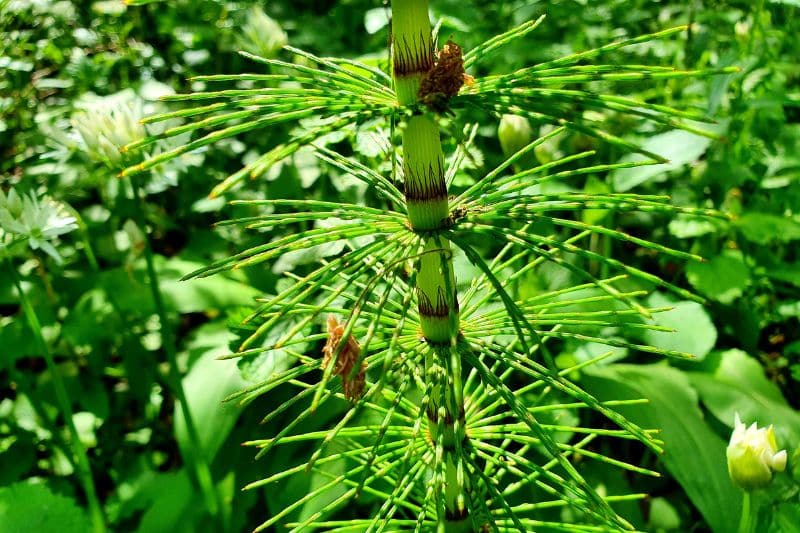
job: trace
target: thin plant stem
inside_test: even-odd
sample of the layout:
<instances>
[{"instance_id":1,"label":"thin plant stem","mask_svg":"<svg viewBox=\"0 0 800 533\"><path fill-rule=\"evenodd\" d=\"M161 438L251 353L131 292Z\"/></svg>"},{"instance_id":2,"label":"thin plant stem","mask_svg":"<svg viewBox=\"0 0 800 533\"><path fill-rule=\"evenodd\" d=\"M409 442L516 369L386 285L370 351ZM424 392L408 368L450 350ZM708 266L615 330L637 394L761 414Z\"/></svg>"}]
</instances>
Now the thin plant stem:
<instances>
[{"instance_id":1,"label":"thin plant stem","mask_svg":"<svg viewBox=\"0 0 800 533\"><path fill-rule=\"evenodd\" d=\"M742 511L738 529L738 533L750 533L753 531L752 522L752 500L750 491L745 490L743 494L742 507Z\"/></svg>"},{"instance_id":2,"label":"thin plant stem","mask_svg":"<svg viewBox=\"0 0 800 533\"><path fill-rule=\"evenodd\" d=\"M86 450L81 441L74 422L72 406L61 374L43 336L40 323L32 305L25 292L18 274L10 259L7 259L7 265L18 293L23 310L30 328L45 360L50 373L58 404L66 423L70 436L70 445L73 450L73 463L75 464L78 476L85 492L94 533L101 533L106 531L104 517L97 494Z\"/></svg>"},{"instance_id":3,"label":"thin plant stem","mask_svg":"<svg viewBox=\"0 0 800 533\"><path fill-rule=\"evenodd\" d=\"M83 243L84 247L84 253L91 267L94 272L99 272L100 270L99 264L94 253L88 234L88 232L84 226L80 231L81 239Z\"/></svg>"},{"instance_id":4,"label":"thin plant stem","mask_svg":"<svg viewBox=\"0 0 800 533\"><path fill-rule=\"evenodd\" d=\"M99 264L90 241L88 227L79 212L75 209L68 205L65 205L65 209L75 218L77 222L79 235L84 248L83 250L87 260L94 272L99 272L100 270Z\"/></svg>"},{"instance_id":5,"label":"thin plant stem","mask_svg":"<svg viewBox=\"0 0 800 533\"><path fill-rule=\"evenodd\" d=\"M225 511L214 485L209 465L205 458L195 423L188 404L182 382L182 378L178 367L176 345L170 328L157 273L147 224L144 217L145 207L144 193L139 179L130 179L136 205L136 214L137 222L144 234L144 253L148 278L152 296L161 327L162 344L167 357L170 387L179 404L186 426L191 448L184 451L186 462L192 465L196 479L203 496L207 510L213 516L225 523Z\"/></svg>"}]
</instances>

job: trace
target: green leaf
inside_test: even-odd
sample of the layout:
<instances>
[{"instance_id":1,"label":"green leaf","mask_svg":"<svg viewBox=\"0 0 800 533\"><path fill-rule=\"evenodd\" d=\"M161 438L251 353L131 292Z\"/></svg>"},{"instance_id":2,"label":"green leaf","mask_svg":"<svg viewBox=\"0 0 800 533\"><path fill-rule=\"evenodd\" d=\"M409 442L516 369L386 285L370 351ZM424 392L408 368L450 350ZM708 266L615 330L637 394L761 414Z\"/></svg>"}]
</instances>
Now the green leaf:
<instances>
[{"instance_id":1,"label":"green leaf","mask_svg":"<svg viewBox=\"0 0 800 533\"><path fill-rule=\"evenodd\" d=\"M758 422L760 426L774 424L779 446L788 447L800 441L800 414L787 404L778 386L768 380L760 363L754 358L740 350L733 349L720 353L720 362L713 375L699 372L688 372L690 381L699 394L700 398L712 414L725 425L732 427L737 411L745 423Z\"/></svg>"},{"instance_id":2,"label":"green leaf","mask_svg":"<svg viewBox=\"0 0 800 533\"><path fill-rule=\"evenodd\" d=\"M262 293L248 285L225 276L181 281L181 276L205 266L201 263L183 260L177 257L167 259L156 255L156 267L161 288L167 309L181 313L205 312L239 306L250 306ZM101 282L107 293L114 295L114 303L120 310L127 311L150 312L153 308L152 298L145 280L144 260L136 263L133 278L129 271L121 268L102 273Z\"/></svg>"},{"instance_id":3,"label":"green leaf","mask_svg":"<svg viewBox=\"0 0 800 533\"><path fill-rule=\"evenodd\" d=\"M201 447L208 460L212 460L230 432L242 409L238 403L222 401L227 397L245 386L234 360L219 360L218 356L229 354L228 344L235 336L228 332L223 321L205 325L196 332L197 337L206 345L198 344L192 346L193 350L203 352L183 380L183 386L197 431ZM175 407L175 437L182 450L191 450L192 444L180 406Z\"/></svg>"},{"instance_id":4,"label":"green leaf","mask_svg":"<svg viewBox=\"0 0 800 533\"><path fill-rule=\"evenodd\" d=\"M83 509L77 506L74 500L52 492L47 485L23 483L16 483L8 487L0 488L0 531L11 533L56 531L60 533L84 533L92 529L89 519Z\"/></svg>"},{"instance_id":5,"label":"green leaf","mask_svg":"<svg viewBox=\"0 0 800 533\"><path fill-rule=\"evenodd\" d=\"M775 242L791 242L789 241L800 239L800 223L788 217L784 217L765 213L751 212L745 214L738 219L736 223L745 238L750 241L759 244L769 244Z\"/></svg>"},{"instance_id":6,"label":"green leaf","mask_svg":"<svg viewBox=\"0 0 800 533\"><path fill-rule=\"evenodd\" d=\"M160 533L167 531L178 533L189 533L196 530L196 522L203 509L203 505L193 505L197 496L188 475L184 469L168 473L160 473L153 477L138 496L152 502L152 506L145 512L137 529L136 533Z\"/></svg>"},{"instance_id":7,"label":"green leaf","mask_svg":"<svg viewBox=\"0 0 800 533\"><path fill-rule=\"evenodd\" d=\"M770 529L770 533L800 533L800 506L796 501L778 506L772 517L772 521ZM800 6L800 2L794 5Z\"/></svg>"},{"instance_id":8,"label":"green leaf","mask_svg":"<svg viewBox=\"0 0 800 533\"><path fill-rule=\"evenodd\" d=\"M781 266L767 268L765 274L772 279L792 284L797 287L800 287L800 263L795 263L791 264L784 264Z\"/></svg>"},{"instance_id":9,"label":"green leaf","mask_svg":"<svg viewBox=\"0 0 800 533\"><path fill-rule=\"evenodd\" d=\"M668 226L670 234L678 238L685 239L699 236L715 232L716 228L712 222L708 220L688 215L680 214L670 221Z\"/></svg>"},{"instance_id":10,"label":"green leaf","mask_svg":"<svg viewBox=\"0 0 800 533\"><path fill-rule=\"evenodd\" d=\"M181 277L206 265L201 263L186 261L175 257L167 260L159 270L160 283L166 303L180 313L202 312L211 309L221 309L244 305L252 305L255 299L261 296L261 292L244 283L223 276L185 281L180 281Z\"/></svg>"},{"instance_id":11,"label":"green leaf","mask_svg":"<svg viewBox=\"0 0 800 533\"><path fill-rule=\"evenodd\" d=\"M736 530L740 514L741 494L729 480L725 452L726 442L709 428L697 403L697 396L685 375L677 370L664 365L619 365L592 368L586 371L583 383L586 390L602 401L641 398L647 399L649 404L621 407L617 409L631 421L643 427L662 429L659 436L664 442L665 453L660 459L670 473L680 484L715 533L728 533Z\"/></svg>"},{"instance_id":12,"label":"green leaf","mask_svg":"<svg viewBox=\"0 0 800 533\"><path fill-rule=\"evenodd\" d=\"M87 449L96 447L98 443L95 431L103 422L91 412L81 411L83 412L78 412L73 415L73 421L78 432L79 437L85 448Z\"/></svg>"},{"instance_id":13,"label":"green leaf","mask_svg":"<svg viewBox=\"0 0 800 533\"><path fill-rule=\"evenodd\" d=\"M304 248L286 251L273 265L272 271L277 274L293 270L298 265L316 263L322 259L340 254L345 249L345 242L333 239L329 242ZM325 220L319 220L315 222L315 228L331 228L348 223L348 221L337 218L331 217Z\"/></svg>"},{"instance_id":14,"label":"green leaf","mask_svg":"<svg viewBox=\"0 0 800 533\"><path fill-rule=\"evenodd\" d=\"M6 440L0 441L3 447L3 451L0 455L0 485L7 485L20 479L36 464L39 442L35 435L30 432L17 430L12 442ZM0 405L0 416L10 420L11 413L6 410L7 406Z\"/></svg>"},{"instance_id":15,"label":"green leaf","mask_svg":"<svg viewBox=\"0 0 800 533\"><path fill-rule=\"evenodd\" d=\"M728 305L741 296L750 281L749 269L744 261L741 251L732 250L724 252L705 263L691 262L687 265L687 278L690 284L705 296Z\"/></svg>"},{"instance_id":16,"label":"green leaf","mask_svg":"<svg viewBox=\"0 0 800 533\"><path fill-rule=\"evenodd\" d=\"M711 139L682 130L673 130L649 138L640 144L642 148L660 155L670 161L664 164L641 167L618 169L611 174L615 191L624 192L649 181L667 172L676 170L687 164L697 161L705 152L711 144ZM629 154L622 157L621 162L636 161L643 161L648 158L640 154Z\"/></svg>"},{"instance_id":17,"label":"green leaf","mask_svg":"<svg viewBox=\"0 0 800 533\"><path fill-rule=\"evenodd\" d=\"M680 351L694 355L698 361L703 359L715 345L717 338L717 331L703 306L696 302L686 301L673 302L665 296L659 293L653 293L647 301L649 307L673 306L672 310L656 314L653 318L658 325L675 329L675 332L645 331L642 336L648 344L662 349Z\"/></svg>"}]
</instances>

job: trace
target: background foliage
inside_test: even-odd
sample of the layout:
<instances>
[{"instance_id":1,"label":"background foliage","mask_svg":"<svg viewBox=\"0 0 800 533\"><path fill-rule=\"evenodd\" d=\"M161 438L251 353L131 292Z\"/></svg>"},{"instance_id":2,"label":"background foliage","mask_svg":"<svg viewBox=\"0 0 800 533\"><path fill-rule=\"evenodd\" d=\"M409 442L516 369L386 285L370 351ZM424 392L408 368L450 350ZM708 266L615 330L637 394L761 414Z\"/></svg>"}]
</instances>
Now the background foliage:
<instances>
[{"instance_id":1,"label":"background foliage","mask_svg":"<svg viewBox=\"0 0 800 533\"><path fill-rule=\"evenodd\" d=\"M245 407L221 401L228 395L287 367L291 360L280 350L238 362L217 360L238 337L228 328L249 312L254 298L280 288L282 272L304 273L310 263L341 251L334 246L316 248L312 254L287 253L270 266L184 283L177 279L217 259L277 236L210 225L249 212L246 205L230 206L224 200L282 197L361 201L369 191L348 175L302 151L223 199L207 199L207 192L222 179L287 138L290 128L270 128L200 149L158 169L148 183L146 220L154 229L153 246L171 323L161 325L147 291L137 208L123 182L85 156L70 118L94 98L118 94L141 101L147 113L167 109L158 96L205 88L191 76L252 71L236 49L263 53L286 35L290 45L322 55L352 57L379 66L387 57L387 10L373 1L324 2L185 0L129 8L116 1L0 0L0 179L4 188L44 192L71 205L83 220L82 230L61 239L62 265L42 255L15 258L48 343L63 374L106 515L115 531L199 531L206 516L179 451L193 445L169 389L160 327L169 327L177 337L183 384L198 425L200 445L228 505L230 531L251 529L324 481L308 474L291 477L279 489L240 491L241 486L298 462L307 451L290 447L272 452L268 461L258 461L239 444L287 424L291 412L258 426L268 403L291 393L281 388ZM726 477L724 449L737 410L744 419L775 424L780 445L791 449L800 446L800 157L800 69L800 7L793 1L728 2L626 1L479 2L465 10L461 1L432 2L446 34L467 49L516 24L548 14L538 30L495 57L490 74L682 23L696 24L678 39L659 40L618 53L626 62L692 68L738 65L741 73L713 78L644 83L625 92L680 108L694 105L718 117L716 142L679 130L653 132L649 124L606 112L607 129L671 159L668 164L595 175L553 185L576 190L669 194L678 205L715 208L733 216L730 222L678 216L671 220L599 211L585 215L616 229L707 257L708 263L685 264L644 254L608 239L592 243L597 249L708 298L704 305L655 292L648 305L675 307L657 318L678 333L643 332L642 340L659 347L691 352L694 362L662 362L623 348L603 366L574 377L599 398L646 397L652 403L622 411L641 426L662 428L667 454L658 458L635 444L608 454L664 473L658 480L587 463L585 477L600 487L651 494L646 502L618 504L636 527L649 530L735 530L739 494ZM52 381L22 314L11 276L0 276L0 529L13 530L27 516L77 532L86 530L85 502L65 450L66 430L47 421L58 411ZM325 140L386 170L380 126L340 132ZM539 161L596 148L591 165L632 157L586 136L574 134L536 150ZM467 166L455 179L464 185L503 157L495 126L480 128ZM796 488L783 476L769 495L774 531L795 531L800 520ZM530 294L571 284L569 270L541 268L517 289ZM606 350L577 340L561 344L557 358L564 367ZM305 430L326 426L337 411L318 412ZM294 519L311 515L326 502L312 498ZM263 10L281 27L253 27ZM93 269L85 257L86 241L92 244L99 268ZM471 276L465 263L460 278Z\"/></svg>"}]
</instances>

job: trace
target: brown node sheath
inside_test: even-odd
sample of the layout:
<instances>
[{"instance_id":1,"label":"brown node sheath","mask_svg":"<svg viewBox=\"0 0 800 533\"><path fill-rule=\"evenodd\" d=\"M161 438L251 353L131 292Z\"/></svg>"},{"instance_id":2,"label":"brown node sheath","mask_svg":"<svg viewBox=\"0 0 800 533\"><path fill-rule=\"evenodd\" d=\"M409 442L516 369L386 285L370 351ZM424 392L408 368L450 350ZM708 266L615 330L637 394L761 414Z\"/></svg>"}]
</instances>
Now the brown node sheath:
<instances>
[{"instance_id":1,"label":"brown node sheath","mask_svg":"<svg viewBox=\"0 0 800 533\"><path fill-rule=\"evenodd\" d=\"M335 361L333 373L341 377L344 396L352 403L363 396L365 384L366 363L362 363L361 367L355 377L351 378L352 371L360 355L360 345L350 334L345 341ZM328 337L323 352L322 368L324 371L333 359L344 335L345 324L340 324L333 315L328 315L327 320L327 329Z\"/></svg>"},{"instance_id":2,"label":"brown node sheath","mask_svg":"<svg viewBox=\"0 0 800 533\"><path fill-rule=\"evenodd\" d=\"M430 298L421 290L417 287L418 301L418 308L420 315L427 317L431 317L446 318L449 314L449 307L448 300L443 289L440 286L437 291L437 299L436 304L433 304Z\"/></svg>"},{"instance_id":3,"label":"brown node sheath","mask_svg":"<svg viewBox=\"0 0 800 533\"><path fill-rule=\"evenodd\" d=\"M422 74L430 71L434 64L434 57L436 54L433 42L430 43L428 47L424 46L425 40L422 34L420 34L417 42L411 43L404 36L399 43L397 39L394 40L393 69L396 77L403 77L416 74Z\"/></svg>"},{"instance_id":4,"label":"brown node sheath","mask_svg":"<svg viewBox=\"0 0 800 533\"><path fill-rule=\"evenodd\" d=\"M404 192L407 200L412 200L422 201L445 198L447 195L447 188L444 178L444 171L441 159L437 159L435 168L431 163L421 174L415 171L412 165L406 165L404 170L407 176L404 185Z\"/></svg>"}]
</instances>

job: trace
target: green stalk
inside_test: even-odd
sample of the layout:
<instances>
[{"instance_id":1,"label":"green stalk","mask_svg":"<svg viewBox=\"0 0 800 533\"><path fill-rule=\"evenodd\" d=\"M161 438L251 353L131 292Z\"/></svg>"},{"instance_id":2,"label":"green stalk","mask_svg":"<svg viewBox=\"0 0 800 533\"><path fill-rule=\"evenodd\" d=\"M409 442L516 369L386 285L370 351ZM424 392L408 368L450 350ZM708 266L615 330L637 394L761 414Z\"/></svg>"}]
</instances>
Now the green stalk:
<instances>
[{"instance_id":1,"label":"green stalk","mask_svg":"<svg viewBox=\"0 0 800 533\"><path fill-rule=\"evenodd\" d=\"M145 207L144 193L139 178L130 180L137 206L135 210L137 223L144 233L144 253L148 278L152 296L161 327L162 342L168 361L170 387L180 407L187 428L191 449L184 450L184 460L193 467L196 480L203 496L208 513L220 519L225 530L225 509L215 488L209 465L206 460L182 384L182 379L177 362L176 344L169 323L155 267L154 255L151 247L149 230L144 217Z\"/></svg>"},{"instance_id":2,"label":"green stalk","mask_svg":"<svg viewBox=\"0 0 800 533\"><path fill-rule=\"evenodd\" d=\"M435 54L426 0L392 0L392 61L394 82L399 105L415 106L414 114L407 122L402 136L404 160L405 194L410 226L423 237L423 253L417 263L416 289L422 333L432 348L425 361L428 379L436 379L437 369L443 369L446 373L432 393L432 404L428 410L428 423L432 445L440 442L444 450L440 460L444 462L444 487L439 499L438 531L457 533L473 531L466 501L469 488L466 478L463 451L465 428L461 359L456 344L459 328L459 316L451 244L442 234L447 224L449 210L441 140L436 116L425 112L418 102L417 94L423 78L434 65ZM440 462L435 471L441 468Z\"/></svg>"},{"instance_id":3,"label":"green stalk","mask_svg":"<svg viewBox=\"0 0 800 533\"><path fill-rule=\"evenodd\" d=\"M61 374L43 336L40 323L32 305L23 289L19 276L11 261L7 258L8 267L20 298L21 304L29 326L44 357L52 379L57 401L68 428L73 455L71 462L75 465L78 476L85 492L94 533L102 533L106 531L103 513L97 495L86 450L81 441L75 424L70 400Z\"/></svg>"},{"instance_id":4,"label":"green stalk","mask_svg":"<svg viewBox=\"0 0 800 533\"><path fill-rule=\"evenodd\" d=\"M742 507L742 511L738 528L738 533L752 533L753 529L752 518L752 500L750 491L745 490L743 494Z\"/></svg>"},{"instance_id":5,"label":"green stalk","mask_svg":"<svg viewBox=\"0 0 800 533\"><path fill-rule=\"evenodd\" d=\"M446 183L444 173L444 159L436 117L417 109L406 125L403 133L405 190L410 226L424 237L424 253L418 265L417 288L423 334L431 343L450 344L458 333L458 312L455 291L455 280L452 268L452 255L449 241L439 235L449 215ZM433 65L433 53L427 0L395 0L392 5L393 13L393 72L400 105L414 105L417 101L417 93L423 77Z\"/></svg>"}]
</instances>

